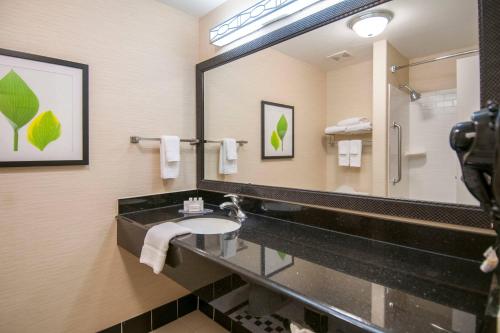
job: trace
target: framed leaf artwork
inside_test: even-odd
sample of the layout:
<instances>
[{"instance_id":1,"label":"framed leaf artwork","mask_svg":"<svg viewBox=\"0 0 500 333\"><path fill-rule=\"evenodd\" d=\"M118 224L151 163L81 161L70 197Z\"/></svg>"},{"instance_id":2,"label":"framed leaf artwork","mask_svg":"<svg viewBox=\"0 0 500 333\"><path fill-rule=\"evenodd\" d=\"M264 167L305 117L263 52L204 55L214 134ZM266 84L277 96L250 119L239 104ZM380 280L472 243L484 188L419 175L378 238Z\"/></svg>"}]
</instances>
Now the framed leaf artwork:
<instances>
[{"instance_id":1,"label":"framed leaf artwork","mask_svg":"<svg viewBox=\"0 0 500 333\"><path fill-rule=\"evenodd\" d=\"M88 131L88 65L9 50L0 49L0 167L75 165L85 165L89 164Z\"/></svg>"},{"instance_id":2,"label":"framed leaf artwork","mask_svg":"<svg viewBox=\"0 0 500 333\"><path fill-rule=\"evenodd\" d=\"M261 101L261 159L269 159L292 158L294 157L294 107L292 106L265 101Z\"/></svg>"},{"instance_id":3,"label":"framed leaf artwork","mask_svg":"<svg viewBox=\"0 0 500 333\"><path fill-rule=\"evenodd\" d=\"M294 265L294 258L293 256L278 250L272 249L267 247L261 246L261 275L268 277L270 277L291 267Z\"/></svg>"}]
</instances>

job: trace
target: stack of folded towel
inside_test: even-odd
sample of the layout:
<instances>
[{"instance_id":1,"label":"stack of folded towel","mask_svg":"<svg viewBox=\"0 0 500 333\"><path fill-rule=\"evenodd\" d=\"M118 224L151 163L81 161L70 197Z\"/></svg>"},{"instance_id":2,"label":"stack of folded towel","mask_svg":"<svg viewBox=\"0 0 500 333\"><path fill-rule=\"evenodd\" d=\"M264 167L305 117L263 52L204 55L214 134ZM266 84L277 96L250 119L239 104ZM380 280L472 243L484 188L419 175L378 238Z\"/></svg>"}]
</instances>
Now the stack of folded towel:
<instances>
[{"instance_id":1,"label":"stack of folded towel","mask_svg":"<svg viewBox=\"0 0 500 333\"><path fill-rule=\"evenodd\" d=\"M348 133L352 133L371 130L372 126L371 122L365 117L353 117L339 121L336 125L325 128L325 134L335 134Z\"/></svg>"},{"instance_id":2,"label":"stack of folded towel","mask_svg":"<svg viewBox=\"0 0 500 333\"><path fill-rule=\"evenodd\" d=\"M339 166L357 167L361 167L362 147L362 140L342 140L338 142L338 158Z\"/></svg>"}]
</instances>

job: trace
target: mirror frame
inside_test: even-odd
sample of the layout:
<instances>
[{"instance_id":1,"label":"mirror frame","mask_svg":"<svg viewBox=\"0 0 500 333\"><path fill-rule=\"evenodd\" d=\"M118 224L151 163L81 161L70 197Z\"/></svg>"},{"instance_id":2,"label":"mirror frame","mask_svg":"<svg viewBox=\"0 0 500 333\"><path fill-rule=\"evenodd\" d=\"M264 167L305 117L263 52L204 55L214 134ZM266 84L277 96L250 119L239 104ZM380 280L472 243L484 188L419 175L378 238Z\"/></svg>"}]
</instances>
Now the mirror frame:
<instances>
[{"instance_id":1,"label":"mirror frame","mask_svg":"<svg viewBox=\"0 0 500 333\"><path fill-rule=\"evenodd\" d=\"M291 188L220 181L204 179L204 143L197 146L197 188L204 190L238 194L255 197L283 201L324 208L351 212L355 214L370 215L396 220L437 222L451 227L458 226L469 228L490 228L490 220L487 214L476 206L458 204L411 200L307 190ZM196 67L196 137L203 143L205 139L204 134L204 72L218 67L331 23L393 0L349 0L337 4L280 28L247 43L200 63ZM495 13L500 12L500 2L496 0L478 0L479 16L480 81L481 105L485 106L487 100L500 101L500 42L500 24Z\"/></svg>"}]
</instances>

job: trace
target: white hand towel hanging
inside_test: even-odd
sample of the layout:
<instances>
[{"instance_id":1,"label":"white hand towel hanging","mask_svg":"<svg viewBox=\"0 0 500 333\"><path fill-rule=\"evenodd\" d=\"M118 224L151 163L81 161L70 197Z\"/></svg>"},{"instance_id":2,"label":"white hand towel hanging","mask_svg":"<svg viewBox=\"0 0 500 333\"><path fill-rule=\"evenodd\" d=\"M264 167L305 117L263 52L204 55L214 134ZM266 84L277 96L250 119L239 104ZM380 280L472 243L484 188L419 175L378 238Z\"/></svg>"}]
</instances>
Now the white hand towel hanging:
<instances>
[{"instance_id":1,"label":"white hand towel hanging","mask_svg":"<svg viewBox=\"0 0 500 333\"><path fill-rule=\"evenodd\" d=\"M172 222L167 222L155 226L149 229L145 237L140 257L140 263L146 264L152 268L155 274L159 274L162 270L165 264L165 262L170 240L177 236L191 233L191 230Z\"/></svg>"},{"instance_id":2,"label":"white hand towel hanging","mask_svg":"<svg viewBox=\"0 0 500 333\"><path fill-rule=\"evenodd\" d=\"M237 147L237 143L235 139L230 138L226 138L222 140L224 141L223 142L227 160L232 161L237 160L238 158Z\"/></svg>"},{"instance_id":3,"label":"white hand towel hanging","mask_svg":"<svg viewBox=\"0 0 500 333\"><path fill-rule=\"evenodd\" d=\"M361 167L362 147L362 141L360 140L351 140L349 144L350 149L349 156L349 165L352 167Z\"/></svg>"},{"instance_id":4,"label":"white hand towel hanging","mask_svg":"<svg viewBox=\"0 0 500 333\"><path fill-rule=\"evenodd\" d=\"M223 139L220 147L219 158L219 174L237 174L237 144L235 139L230 138Z\"/></svg>"},{"instance_id":5,"label":"white hand towel hanging","mask_svg":"<svg viewBox=\"0 0 500 333\"><path fill-rule=\"evenodd\" d=\"M337 123L338 126L345 126L356 125L356 124L369 122L369 119L365 117L352 117L354 118L349 118L342 120Z\"/></svg>"},{"instance_id":6,"label":"white hand towel hanging","mask_svg":"<svg viewBox=\"0 0 500 333\"><path fill-rule=\"evenodd\" d=\"M180 164L180 138L176 136L161 136L160 141L160 161L161 179L170 179L177 178L179 174Z\"/></svg>"},{"instance_id":7,"label":"white hand towel hanging","mask_svg":"<svg viewBox=\"0 0 500 333\"><path fill-rule=\"evenodd\" d=\"M338 158L339 166L349 166L350 143L348 140L340 140L342 141L338 141Z\"/></svg>"}]
</instances>

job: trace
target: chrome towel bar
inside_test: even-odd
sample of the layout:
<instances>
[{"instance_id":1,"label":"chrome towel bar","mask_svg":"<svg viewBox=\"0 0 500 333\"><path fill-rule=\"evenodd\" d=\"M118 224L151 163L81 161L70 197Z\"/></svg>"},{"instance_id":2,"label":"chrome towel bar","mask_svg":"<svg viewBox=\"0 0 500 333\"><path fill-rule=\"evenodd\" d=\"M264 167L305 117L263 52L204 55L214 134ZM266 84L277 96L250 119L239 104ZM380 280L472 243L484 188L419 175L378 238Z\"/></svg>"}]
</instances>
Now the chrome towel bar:
<instances>
[{"instance_id":1,"label":"chrome towel bar","mask_svg":"<svg viewBox=\"0 0 500 333\"><path fill-rule=\"evenodd\" d=\"M160 141L160 138L151 138L136 136L131 136L130 139L130 143L138 144L141 141ZM198 139L180 139L181 142L187 142L191 144L192 145L196 145L198 144L202 141ZM219 140L204 140L205 143L220 143L223 141ZM249 142L245 140L237 140L236 142L240 145L246 144Z\"/></svg>"},{"instance_id":2,"label":"chrome towel bar","mask_svg":"<svg viewBox=\"0 0 500 333\"><path fill-rule=\"evenodd\" d=\"M160 141L160 138L150 138L135 136L131 136L130 139L130 143L134 143L135 144L140 142L141 141ZM191 144L191 145L195 145L199 143L201 141L197 139L180 139L181 142L187 142Z\"/></svg>"},{"instance_id":3,"label":"chrome towel bar","mask_svg":"<svg viewBox=\"0 0 500 333\"><path fill-rule=\"evenodd\" d=\"M222 143L222 140L204 140L205 143ZM236 143L240 144L238 145L243 145L248 143L248 141L244 140L237 140Z\"/></svg>"}]
</instances>

